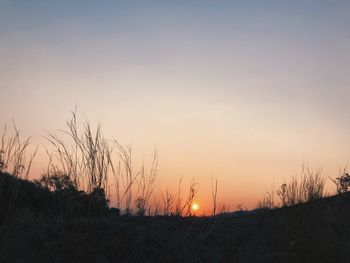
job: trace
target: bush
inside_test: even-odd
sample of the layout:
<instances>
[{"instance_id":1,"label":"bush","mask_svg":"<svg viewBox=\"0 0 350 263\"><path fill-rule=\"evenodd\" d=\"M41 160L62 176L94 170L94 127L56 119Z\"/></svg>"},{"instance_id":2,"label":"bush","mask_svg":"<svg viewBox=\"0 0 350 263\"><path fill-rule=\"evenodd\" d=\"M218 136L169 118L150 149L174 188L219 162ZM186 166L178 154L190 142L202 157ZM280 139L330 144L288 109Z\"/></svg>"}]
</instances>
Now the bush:
<instances>
[{"instance_id":1,"label":"bush","mask_svg":"<svg viewBox=\"0 0 350 263\"><path fill-rule=\"evenodd\" d=\"M13 218L24 210L31 210L35 215L39 215L53 217L59 217L69 219L85 218L92 219L103 216L108 214L109 210L108 206L109 202L104 193L104 189L100 188L95 188L88 194L83 191L79 191L68 181L66 176L60 176L56 175L50 176L43 176L41 179L34 182L18 178L7 173L0 173L0 223L7 219Z\"/></svg>"},{"instance_id":2,"label":"bush","mask_svg":"<svg viewBox=\"0 0 350 263\"><path fill-rule=\"evenodd\" d=\"M48 190L40 188L32 182L18 178L7 173L0 173L0 222L13 216L17 213L26 208L30 209L36 214L47 212L53 212L52 205L54 199L52 195Z\"/></svg>"},{"instance_id":3,"label":"bush","mask_svg":"<svg viewBox=\"0 0 350 263\"><path fill-rule=\"evenodd\" d=\"M350 175L344 170L343 174L338 177L339 178L334 179L330 178L332 181L336 186L336 193L339 194L346 193L348 190L350 186Z\"/></svg>"}]
</instances>

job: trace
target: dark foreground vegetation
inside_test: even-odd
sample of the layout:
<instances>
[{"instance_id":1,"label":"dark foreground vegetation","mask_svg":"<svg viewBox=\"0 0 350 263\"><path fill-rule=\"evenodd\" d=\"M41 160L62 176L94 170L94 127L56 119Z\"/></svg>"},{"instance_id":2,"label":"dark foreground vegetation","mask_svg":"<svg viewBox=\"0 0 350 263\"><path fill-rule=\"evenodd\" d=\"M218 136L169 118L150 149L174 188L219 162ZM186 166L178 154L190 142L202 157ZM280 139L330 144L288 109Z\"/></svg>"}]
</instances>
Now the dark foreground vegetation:
<instances>
[{"instance_id":1,"label":"dark foreground vegetation","mask_svg":"<svg viewBox=\"0 0 350 263\"><path fill-rule=\"evenodd\" d=\"M109 209L105 197L99 192L84 193L70 187L70 182L60 182L53 192L43 181L30 182L5 173L0 173L0 213L1 217L0 230L0 262L179 262L347 262L350 249L350 193L344 193L331 197L314 200L307 203L275 209L260 209L239 215L230 213L209 217L145 216L126 216Z\"/></svg>"},{"instance_id":2,"label":"dark foreground vegetation","mask_svg":"<svg viewBox=\"0 0 350 263\"><path fill-rule=\"evenodd\" d=\"M266 193L255 210L244 212L241 205L238 212L223 214L217 199L218 181L212 177L212 217L194 217L191 209L197 193L197 183L194 179L190 184L187 192L183 192L180 178L177 192L161 191L161 200L154 202L152 196L158 171L158 156L155 150L148 170L143 163L138 170L133 161L131 147L119 144L116 140L112 142L104 137L99 126L94 131L87 121L80 130L74 111L66 129L56 134L48 132L45 137L52 148L46 149L49 163L37 180L29 180L30 169L38 147L28 157L30 138L22 140L16 126L14 135L8 135L5 130L0 140L0 262L36 262L242 262L349 262L350 240L350 177L346 170L340 172L338 178L330 178L336 186L336 196L326 198L324 192L325 179L321 170L313 170L303 166L299 177L295 176L281 185L279 189ZM114 188L114 199L110 194L110 188ZM112 204L107 198L113 199Z\"/></svg>"}]
</instances>

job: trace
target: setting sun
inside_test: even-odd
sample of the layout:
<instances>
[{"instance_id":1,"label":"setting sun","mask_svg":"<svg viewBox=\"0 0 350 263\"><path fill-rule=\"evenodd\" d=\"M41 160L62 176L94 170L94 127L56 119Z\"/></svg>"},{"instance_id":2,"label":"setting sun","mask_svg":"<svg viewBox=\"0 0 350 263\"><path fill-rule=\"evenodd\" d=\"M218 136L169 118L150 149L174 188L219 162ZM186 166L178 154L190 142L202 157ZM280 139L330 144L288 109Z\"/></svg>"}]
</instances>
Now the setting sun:
<instances>
[{"instance_id":1,"label":"setting sun","mask_svg":"<svg viewBox=\"0 0 350 263\"><path fill-rule=\"evenodd\" d=\"M192 208L193 211L197 211L199 208L199 204L197 203L193 203L191 208Z\"/></svg>"}]
</instances>

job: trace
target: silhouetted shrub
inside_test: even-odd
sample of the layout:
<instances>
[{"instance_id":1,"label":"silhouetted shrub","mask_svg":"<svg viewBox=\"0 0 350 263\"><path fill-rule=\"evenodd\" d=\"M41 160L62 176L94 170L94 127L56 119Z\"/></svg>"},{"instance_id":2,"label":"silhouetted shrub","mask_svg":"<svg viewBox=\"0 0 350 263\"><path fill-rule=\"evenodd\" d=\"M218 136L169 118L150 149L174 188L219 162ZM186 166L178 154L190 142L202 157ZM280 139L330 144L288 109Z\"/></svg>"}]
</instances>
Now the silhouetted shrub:
<instances>
[{"instance_id":1,"label":"silhouetted shrub","mask_svg":"<svg viewBox=\"0 0 350 263\"><path fill-rule=\"evenodd\" d=\"M113 207L109 209L109 215L112 216L120 216L120 209L118 208Z\"/></svg>"},{"instance_id":2,"label":"silhouetted shrub","mask_svg":"<svg viewBox=\"0 0 350 263\"><path fill-rule=\"evenodd\" d=\"M144 198L139 197L139 198L135 200L136 206L137 212L136 210L136 215L140 216L144 216L146 211L145 206L146 202Z\"/></svg>"},{"instance_id":3,"label":"silhouetted shrub","mask_svg":"<svg viewBox=\"0 0 350 263\"><path fill-rule=\"evenodd\" d=\"M65 175L57 173L56 174L50 175L44 175L38 180L34 180L34 184L35 183L39 186L53 192L60 191L68 190L75 191L77 190L74 184L68 175Z\"/></svg>"},{"instance_id":4,"label":"silhouetted shrub","mask_svg":"<svg viewBox=\"0 0 350 263\"><path fill-rule=\"evenodd\" d=\"M110 201L106 198L104 189L102 188L94 188L93 191L86 196L88 202L87 207L89 208L88 215L90 216L97 217L106 215L109 209L108 205Z\"/></svg>"},{"instance_id":5,"label":"silhouetted shrub","mask_svg":"<svg viewBox=\"0 0 350 263\"><path fill-rule=\"evenodd\" d=\"M54 200L53 195L47 190L39 187L32 182L18 178L7 173L0 173L0 221L5 219L14 215L25 208L29 208L31 210L36 214L47 212L52 212L52 203Z\"/></svg>"},{"instance_id":6,"label":"silhouetted shrub","mask_svg":"<svg viewBox=\"0 0 350 263\"><path fill-rule=\"evenodd\" d=\"M339 194L346 193L348 190L350 186L350 175L344 169L344 171L340 176L335 179L330 178L332 181L336 186L336 193Z\"/></svg>"},{"instance_id":7,"label":"silhouetted shrub","mask_svg":"<svg viewBox=\"0 0 350 263\"><path fill-rule=\"evenodd\" d=\"M109 211L109 202L105 195L104 189L100 188L94 188L89 194L83 191L79 191L74 187L66 176L44 176L39 180L34 183L30 181L21 179L6 173L0 173L0 223L17 215L24 210L28 210L32 211L34 215L38 215L54 217L61 217L70 219L79 218L94 218L108 215Z\"/></svg>"}]
</instances>

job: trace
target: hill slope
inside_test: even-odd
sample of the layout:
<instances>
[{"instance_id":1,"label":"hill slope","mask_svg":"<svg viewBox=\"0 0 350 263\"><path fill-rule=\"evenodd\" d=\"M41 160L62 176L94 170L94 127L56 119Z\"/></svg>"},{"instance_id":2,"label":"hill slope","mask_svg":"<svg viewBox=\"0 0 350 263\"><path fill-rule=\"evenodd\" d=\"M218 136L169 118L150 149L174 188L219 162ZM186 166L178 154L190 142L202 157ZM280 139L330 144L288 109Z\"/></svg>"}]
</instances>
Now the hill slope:
<instances>
[{"instance_id":1,"label":"hill slope","mask_svg":"<svg viewBox=\"0 0 350 263\"><path fill-rule=\"evenodd\" d=\"M33 213L30 207L0 226L0 262L183 262L343 262L347 262L350 249L350 194L316 200L315 202L286 208L266 210L240 216L222 216L203 218L149 217L107 217L92 221L81 219L68 218L58 219L47 215Z\"/></svg>"}]
</instances>

